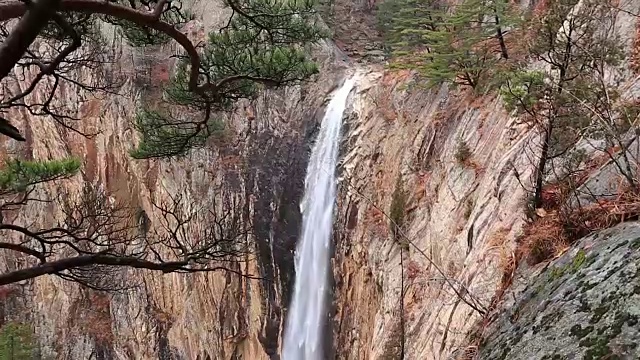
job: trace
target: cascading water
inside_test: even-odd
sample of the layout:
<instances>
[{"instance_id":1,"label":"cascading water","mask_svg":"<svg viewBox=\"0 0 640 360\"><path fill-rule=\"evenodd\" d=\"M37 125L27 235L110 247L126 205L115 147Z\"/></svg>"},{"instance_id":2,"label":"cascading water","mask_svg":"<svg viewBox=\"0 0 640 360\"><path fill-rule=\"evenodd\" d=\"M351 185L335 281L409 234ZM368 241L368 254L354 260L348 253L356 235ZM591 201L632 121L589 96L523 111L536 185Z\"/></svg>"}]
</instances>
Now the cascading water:
<instances>
[{"instance_id":1,"label":"cascading water","mask_svg":"<svg viewBox=\"0 0 640 360\"><path fill-rule=\"evenodd\" d=\"M329 271L330 247L336 187L335 169L337 164L342 114L345 110L347 98L354 85L355 79L348 79L334 95L327 108L318 137L312 151L305 180L305 192L301 205L303 216L303 224L302 235L297 247L295 260L296 276L294 292L286 324L282 356L284 360L323 360L322 347L322 332L326 318L325 309Z\"/></svg>"}]
</instances>

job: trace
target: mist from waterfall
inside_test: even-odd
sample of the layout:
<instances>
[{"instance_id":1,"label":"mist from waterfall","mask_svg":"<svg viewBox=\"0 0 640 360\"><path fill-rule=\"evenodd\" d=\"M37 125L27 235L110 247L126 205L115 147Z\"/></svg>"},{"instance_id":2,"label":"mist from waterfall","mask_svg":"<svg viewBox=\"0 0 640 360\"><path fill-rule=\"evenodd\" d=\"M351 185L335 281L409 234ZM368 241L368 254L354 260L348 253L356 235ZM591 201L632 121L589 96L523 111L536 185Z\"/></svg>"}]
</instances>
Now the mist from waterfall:
<instances>
[{"instance_id":1,"label":"mist from waterfall","mask_svg":"<svg viewBox=\"0 0 640 360\"><path fill-rule=\"evenodd\" d=\"M301 205L303 217L302 235L297 245L295 263L296 275L294 292L286 323L282 355L283 360L323 360L323 330L327 318L326 307L330 265L330 244L333 225L333 212L336 193L336 170L343 113L345 109L348 96L355 83L355 79L348 79L334 94L327 108L318 137L312 151L305 180L305 192Z\"/></svg>"}]
</instances>

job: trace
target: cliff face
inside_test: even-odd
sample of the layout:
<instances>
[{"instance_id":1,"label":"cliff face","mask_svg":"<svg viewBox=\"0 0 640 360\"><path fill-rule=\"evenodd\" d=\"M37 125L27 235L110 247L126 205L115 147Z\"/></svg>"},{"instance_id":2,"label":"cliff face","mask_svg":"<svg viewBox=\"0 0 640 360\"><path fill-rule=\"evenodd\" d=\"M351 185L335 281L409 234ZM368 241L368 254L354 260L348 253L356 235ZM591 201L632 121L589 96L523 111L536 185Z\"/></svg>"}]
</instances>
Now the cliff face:
<instances>
[{"instance_id":1,"label":"cliff face","mask_svg":"<svg viewBox=\"0 0 640 360\"><path fill-rule=\"evenodd\" d=\"M241 262L229 265L233 271L265 280L252 280L223 272L193 275L166 275L133 271L118 274L117 281L131 285L130 289L109 294L84 289L54 277L43 277L31 282L15 285L0 306L4 322L14 320L33 324L43 357L62 359L259 359L278 358L284 304L288 304L293 274L293 253L301 222L299 207L308 155L316 129L323 114L326 97L344 77L341 62L335 59L334 50L326 44L316 48L318 61L325 70L316 82L302 87L267 92L255 100L241 103L235 112L226 119L228 127L224 137L213 139L207 148L195 151L185 158L171 161L137 161L127 154L137 139L131 124L132 116L142 103L156 100L171 65L167 58L170 49L151 49L141 52L130 49L116 36L113 41L120 65L106 70L126 83L116 94L94 94L61 88L64 99L58 99L79 121L74 124L79 131L98 134L87 138L45 119L29 117L26 113L13 114L17 125L27 136L27 143L3 142L1 154L14 154L36 159L58 159L75 154L83 160L82 173L70 180L39 187L37 193L47 199L65 191L80 190L85 183L98 183L116 201L124 203L145 215L149 232L161 226L162 215L152 204L180 196L184 206L214 206L223 201L232 201L248 225L254 247ZM15 223L50 225L63 217L54 207L33 204L12 216ZM185 30L197 39L223 18L224 12L210 4L196 3L192 7L206 15L203 20L191 22ZM15 268L20 260L3 254L2 270ZM30 74L14 86L16 91L27 86ZM188 230L194 233L206 224L194 222ZM101 74L80 74L87 80Z\"/></svg>"},{"instance_id":2,"label":"cliff face","mask_svg":"<svg viewBox=\"0 0 640 360\"><path fill-rule=\"evenodd\" d=\"M519 289L517 299L508 311L504 312L488 329L486 340L480 355L480 359L563 359L576 358L591 359L614 358L634 359L640 356L638 345L638 308L640 300L638 282L638 249L640 245L640 228L638 222L620 225L585 238L560 258L536 272L532 281Z\"/></svg>"},{"instance_id":3,"label":"cliff face","mask_svg":"<svg viewBox=\"0 0 640 360\"><path fill-rule=\"evenodd\" d=\"M343 52L367 61L378 56L375 43L379 40L371 28L373 2L335 2L336 44L323 44L317 51L322 70L318 81L296 88L266 92L254 101L241 103L229 119L228 135L183 159L168 161L134 161L127 154L136 136L130 125L131 115L143 101L153 101L172 64L163 60L166 48L134 53L114 37L113 43L125 60L111 72L130 78L117 95L97 96L66 91L64 103L81 119L80 129L98 134L90 140L51 122L19 114L17 126L27 133L27 145L4 142L0 157L12 153L38 159L55 159L74 154L83 158L83 174L63 183L38 188L42 196L53 196L67 189L79 189L87 182L102 184L110 195L144 211L152 228L160 226L161 214L150 204L177 195L196 204L209 204L221 197L235 200L250 228L255 248L243 261L232 265L236 271L264 280L243 279L234 274L164 275L134 271L121 274L121 279L136 286L124 292L109 294L90 291L50 276L15 286L0 307L2 321L19 320L33 324L44 356L59 359L277 359L294 275L293 256L301 220L299 209L308 154L329 93L354 71L359 79L345 114L334 237L333 347L336 359L399 359L445 359L463 346L472 327L487 309L501 283L504 271L514 260L514 242L524 222L522 179L529 179L534 167L527 150L538 136L506 113L500 99L441 87L429 90L416 86L411 73L386 71L381 65L347 65ZM208 3L191 4L205 17L188 25L189 36L198 37L224 17L224 11ZM35 204L12 216L20 223L52 224L60 214ZM404 203L400 234L390 231L391 203L403 193ZM635 18L623 14L618 27L630 46L635 30ZM498 326L485 353L493 354L503 347ZM18 260L4 255L0 262L1 270L15 267ZM347 19L361 20L354 32L345 27ZM624 88L636 92L635 78L630 75ZM634 1L624 6L636 9L640 4ZM523 347L533 341L527 339L516 346Z\"/></svg>"},{"instance_id":4,"label":"cliff face","mask_svg":"<svg viewBox=\"0 0 640 360\"><path fill-rule=\"evenodd\" d=\"M601 247L608 249L602 259L590 264L580 274L591 279L587 290L600 286L606 293L596 291L581 295L586 290L567 274L542 294L534 288L548 281L549 269L566 267L579 250L574 248L562 258L535 268L520 266L515 277L516 243L524 225L527 193L535 166L531 158L540 140L538 133L522 124L505 111L500 99L490 95L476 95L442 87L426 91L415 85L409 73L380 71L373 68L361 81L346 121L349 131L345 137L336 228L334 341L340 359L429 359L467 358L478 349L474 345L466 349L472 331L477 331L483 310L491 314L484 320L491 320L498 314L527 313L514 324L505 316L487 330L481 327L479 335L490 336L488 348L477 356L481 359L539 359L556 354L563 356L582 353L594 359L608 353L609 346L621 356L634 356L627 344L636 334L625 326L635 324L625 322L620 334L620 317L627 319L636 313L623 309L634 304L621 299L633 292L625 284L635 267L625 261L605 266L609 257L617 259L632 251L618 244L633 242L635 226L622 227L585 240L576 247L589 248L594 241L601 241L596 249L582 250L595 257ZM628 55L634 52L637 18L633 15L640 5L637 1L622 2L613 26L601 30L617 32ZM586 328L585 316L599 316L597 305L615 298L605 322L599 323L599 332L576 337L592 336L578 346L579 339L559 336L552 344L545 343L545 336L564 333L578 318ZM614 163L595 170L585 185L594 194L607 194L615 180ZM637 99L637 75L628 70L618 85L623 98ZM589 309L567 309L568 316L556 325L551 325L565 313L559 296L569 297L568 306L577 306L575 298L588 298ZM393 203L400 197L404 198L404 218L394 215ZM499 303L496 296L508 282L515 281ZM398 222L403 231L392 233L391 221ZM621 291L610 291L608 280L620 285ZM564 341L575 341L575 348L559 345ZM603 300L595 294L607 294Z\"/></svg>"},{"instance_id":5,"label":"cliff face","mask_svg":"<svg viewBox=\"0 0 640 360\"><path fill-rule=\"evenodd\" d=\"M512 170L517 167L524 178L531 167L522 150L531 133L515 128L497 99L450 92L445 88L430 90L410 90L410 75L373 72L364 77L353 104L342 167L341 193L337 223L336 278L336 343L341 351L338 358L358 359L373 358L396 359L402 312L404 314L405 358L440 358L446 356L463 339L465 332L480 315L454 293L463 284L479 303L489 304L502 275L500 259L522 223L521 209L524 192ZM393 238L389 229L390 204L398 186L402 187L406 195L406 215L401 225L406 236ZM456 160L456 154L464 146L468 147L468 157ZM451 284L445 280L445 276L454 280Z\"/></svg>"}]
</instances>

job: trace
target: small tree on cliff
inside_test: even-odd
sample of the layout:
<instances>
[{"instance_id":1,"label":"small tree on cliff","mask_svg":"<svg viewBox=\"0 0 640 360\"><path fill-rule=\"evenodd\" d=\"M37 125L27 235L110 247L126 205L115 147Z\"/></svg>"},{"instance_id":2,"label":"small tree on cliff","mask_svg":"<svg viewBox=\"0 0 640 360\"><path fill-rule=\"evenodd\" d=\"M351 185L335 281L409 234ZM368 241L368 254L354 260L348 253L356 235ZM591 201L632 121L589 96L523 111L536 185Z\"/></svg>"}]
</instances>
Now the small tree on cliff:
<instances>
[{"instance_id":1,"label":"small tree on cliff","mask_svg":"<svg viewBox=\"0 0 640 360\"><path fill-rule=\"evenodd\" d=\"M31 360L36 358L37 350L33 335L33 331L29 325L12 322L9 322L0 327L0 360Z\"/></svg>"},{"instance_id":2,"label":"small tree on cliff","mask_svg":"<svg viewBox=\"0 0 640 360\"><path fill-rule=\"evenodd\" d=\"M379 17L388 45L395 57L394 67L417 70L420 74L435 84L447 81L476 88L485 74L493 67L500 58L509 59L509 53L505 40L505 29L513 28L518 22L505 0L466 0L454 7L448 8L439 0L392 0L388 5L381 7Z\"/></svg>"},{"instance_id":3,"label":"small tree on cliff","mask_svg":"<svg viewBox=\"0 0 640 360\"><path fill-rule=\"evenodd\" d=\"M0 327L0 360L31 360L36 358L37 350L33 332L30 325L12 322L9 322Z\"/></svg>"},{"instance_id":4,"label":"small tree on cliff","mask_svg":"<svg viewBox=\"0 0 640 360\"><path fill-rule=\"evenodd\" d=\"M619 136L626 130L635 112L619 103L619 93L605 82L605 73L614 74L624 56L614 31L601 31L606 25L613 29L617 10L607 1L586 0L577 8L578 0L552 0L547 2L548 10L544 15L531 22L531 31L535 35L528 48L532 57L548 65L548 71L518 70L508 75L500 90L508 110L513 111L526 122L540 130L542 137L539 148L540 157L536 165L533 205L536 209L542 205L542 188L546 177L549 173L548 165L552 160L564 157L573 151L575 144L580 140L594 135L607 138L608 147L626 148ZM619 165L622 174L632 186L636 186L628 166L629 161L623 161L625 165Z\"/></svg>"},{"instance_id":5,"label":"small tree on cliff","mask_svg":"<svg viewBox=\"0 0 640 360\"><path fill-rule=\"evenodd\" d=\"M193 18L179 0L8 0L0 3L0 132L17 140L25 140L19 130L11 124L11 119L19 115L15 110L33 117L48 117L67 128L78 131L73 124L74 116L56 101L62 86L82 88L91 92L115 90L120 85L111 81L113 74L97 76L95 82L79 75L81 71L95 69L110 61L103 29L110 24L133 46L159 45L174 42L181 48L175 73L163 97L165 104L139 111L135 120L135 128L141 132L141 142L131 154L137 158L167 157L185 154L191 148L203 146L206 139L221 127L216 113L230 109L237 100L254 96L260 88L287 85L306 79L318 70L305 56L304 45L319 41L325 34L316 26L313 0L223 0L232 12L224 27L209 34L205 43L195 43L179 30ZM24 86L12 86L19 80Z\"/></svg>"}]
</instances>

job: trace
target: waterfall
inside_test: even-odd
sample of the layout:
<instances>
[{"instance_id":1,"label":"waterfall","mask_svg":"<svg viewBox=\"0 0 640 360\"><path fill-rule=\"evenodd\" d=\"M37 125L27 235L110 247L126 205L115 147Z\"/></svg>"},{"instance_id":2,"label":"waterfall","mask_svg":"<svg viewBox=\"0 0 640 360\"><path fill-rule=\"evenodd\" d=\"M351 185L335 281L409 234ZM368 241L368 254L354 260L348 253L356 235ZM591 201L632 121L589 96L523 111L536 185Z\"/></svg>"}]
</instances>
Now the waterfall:
<instances>
[{"instance_id":1,"label":"waterfall","mask_svg":"<svg viewBox=\"0 0 640 360\"><path fill-rule=\"evenodd\" d=\"M301 205L303 216L302 234L297 246L295 262L296 276L294 292L286 323L283 348L283 360L323 360L322 333L327 316L325 309L329 276L330 248L336 187L335 169L337 164L342 116L346 106L347 97L354 85L354 79L348 79L334 95L327 108L318 137L312 151L305 180L305 192Z\"/></svg>"}]
</instances>

